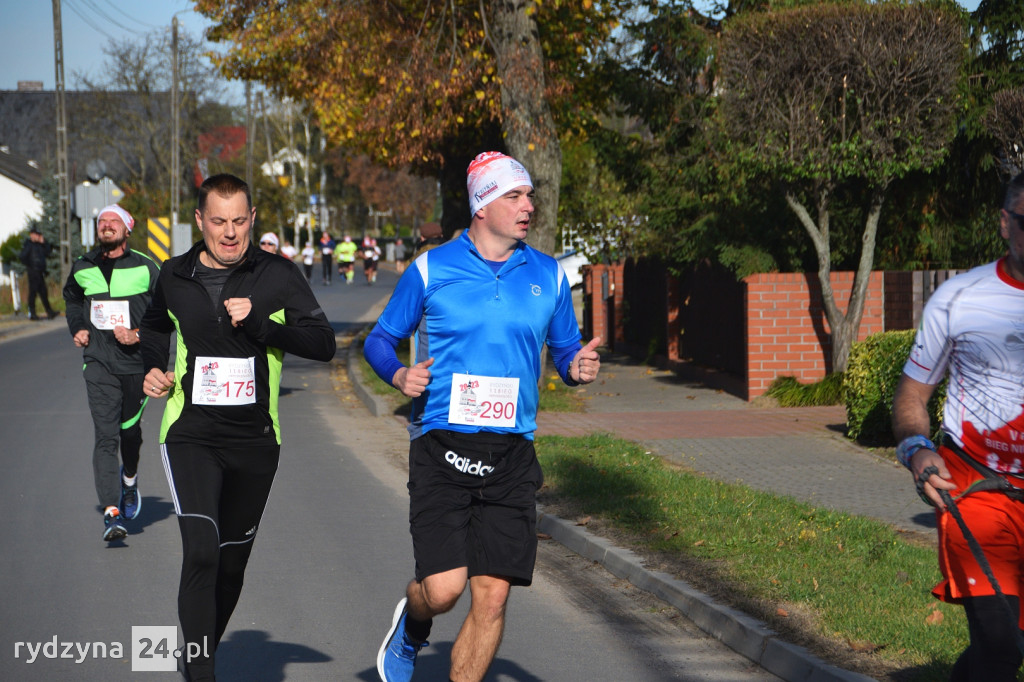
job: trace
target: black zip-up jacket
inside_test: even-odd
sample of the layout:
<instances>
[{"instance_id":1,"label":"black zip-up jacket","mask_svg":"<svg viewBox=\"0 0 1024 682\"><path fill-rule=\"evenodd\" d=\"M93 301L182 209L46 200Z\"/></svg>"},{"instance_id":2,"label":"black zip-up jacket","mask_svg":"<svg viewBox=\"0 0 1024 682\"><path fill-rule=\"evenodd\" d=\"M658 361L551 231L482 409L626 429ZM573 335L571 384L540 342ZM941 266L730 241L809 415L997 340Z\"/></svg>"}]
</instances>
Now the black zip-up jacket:
<instances>
[{"instance_id":1,"label":"black zip-up jacket","mask_svg":"<svg viewBox=\"0 0 1024 682\"><path fill-rule=\"evenodd\" d=\"M286 352L309 359L329 361L336 352L335 335L301 271L285 258L264 252L250 243L244 262L233 269L224 286L219 302L216 306L195 273L200 252L207 250L201 240L183 255L169 259L162 266L154 297L141 323L142 354L147 374L153 368L168 370L170 333L175 330L178 335L174 385L170 392L161 427L160 442L186 442L225 447L281 444L277 407L282 357ZM193 405L192 397L196 357L227 358L253 358L255 381L255 403L244 405ZM240 327L233 327L222 300L249 297L253 308Z\"/></svg>"},{"instance_id":2,"label":"black zip-up jacket","mask_svg":"<svg viewBox=\"0 0 1024 682\"><path fill-rule=\"evenodd\" d=\"M27 269L43 274L47 272L47 258L53 249L53 245L48 242L36 242L29 240L25 242L19 255L21 262L25 265Z\"/></svg>"}]
</instances>

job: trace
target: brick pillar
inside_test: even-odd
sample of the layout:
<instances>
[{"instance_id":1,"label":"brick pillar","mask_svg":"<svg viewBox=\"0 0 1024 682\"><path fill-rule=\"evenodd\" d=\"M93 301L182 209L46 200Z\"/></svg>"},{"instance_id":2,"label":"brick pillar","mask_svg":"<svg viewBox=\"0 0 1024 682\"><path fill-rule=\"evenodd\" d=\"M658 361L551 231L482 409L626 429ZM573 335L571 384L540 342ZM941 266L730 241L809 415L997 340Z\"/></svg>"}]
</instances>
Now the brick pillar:
<instances>
[{"instance_id":1,"label":"brick pillar","mask_svg":"<svg viewBox=\"0 0 1024 682\"><path fill-rule=\"evenodd\" d=\"M583 325L585 338L589 340L595 336L600 336L606 339L605 326L606 313L604 302L601 297L601 274L605 266L589 264L583 266L581 270L583 278L583 312L584 318Z\"/></svg>"}]
</instances>

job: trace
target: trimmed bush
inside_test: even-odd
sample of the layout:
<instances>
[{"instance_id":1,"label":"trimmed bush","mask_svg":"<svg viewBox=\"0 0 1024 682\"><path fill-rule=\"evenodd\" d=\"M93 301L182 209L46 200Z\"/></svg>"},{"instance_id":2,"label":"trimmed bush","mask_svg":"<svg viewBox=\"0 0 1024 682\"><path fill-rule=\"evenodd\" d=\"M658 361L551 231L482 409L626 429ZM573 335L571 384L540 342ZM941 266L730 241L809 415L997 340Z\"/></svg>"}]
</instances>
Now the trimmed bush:
<instances>
[{"instance_id":1,"label":"trimmed bush","mask_svg":"<svg viewBox=\"0 0 1024 682\"><path fill-rule=\"evenodd\" d=\"M880 332L852 345L844 380L844 394L847 413L847 433L850 438L870 442L892 444L891 417L893 397L916 334L915 330ZM942 380L929 402L933 436L937 436L945 397L946 381Z\"/></svg>"}]
</instances>

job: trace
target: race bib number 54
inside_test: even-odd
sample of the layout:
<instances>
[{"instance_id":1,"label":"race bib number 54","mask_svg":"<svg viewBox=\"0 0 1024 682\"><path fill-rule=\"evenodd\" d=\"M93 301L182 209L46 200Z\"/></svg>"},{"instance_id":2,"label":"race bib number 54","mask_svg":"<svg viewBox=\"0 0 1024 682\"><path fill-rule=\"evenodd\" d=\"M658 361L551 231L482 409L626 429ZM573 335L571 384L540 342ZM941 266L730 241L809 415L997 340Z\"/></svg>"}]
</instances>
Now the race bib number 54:
<instances>
[{"instance_id":1,"label":"race bib number 54","mask_svg":"<svg viewBox=\"0 0 1024 682\"><path fill-rule=\"evenodd\" d=\"M226 358L198 356L195 360L195 369L192 394L192 403L198 405L219 406L251 404L256 402L254 358Z\"/></svg>"},{"instance_id":2,"label":"race bib number 54","mask_svg":"<svg viewBox=\"0 0 1024 682\"><path fill-rule=\"evenodd\" d=\"M90 306L90 320L97 329L104 330L112 330L117 326L130 327L129 302L124 300L92 300Z\"/></svg>"},{"instance_id":3,"label":"race bib number 54","mask_svg":"<svg viewBox=\"0 0 1024 682\"><path fill-rule=\"evenodd\" d=\"M493 377L454 373L452 379L448 423L480 426L515 427L518 405L519 378Z\"/></svg>"}]
</instances>

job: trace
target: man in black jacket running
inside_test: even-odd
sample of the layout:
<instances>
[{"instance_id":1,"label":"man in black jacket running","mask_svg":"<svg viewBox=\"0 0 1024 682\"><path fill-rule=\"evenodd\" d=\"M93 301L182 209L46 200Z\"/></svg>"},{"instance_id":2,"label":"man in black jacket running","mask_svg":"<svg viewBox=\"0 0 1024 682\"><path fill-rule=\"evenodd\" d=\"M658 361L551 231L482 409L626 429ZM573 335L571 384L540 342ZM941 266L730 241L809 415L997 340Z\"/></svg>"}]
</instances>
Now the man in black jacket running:
<instances>
[{"instance_id":1,"label":"man in black jacket running","mask_svg":"<svg viewBox=\"0 0 1024 682\"><path fill-rule=\"evenodd\" d=\"M83 349L83 370L95 434L93 461L95 486L104 517L103 539L111 542L127 535L125 521L138 517L141 507L137 476L142 442L141 421L147 398L143 392L144 367L139 342L138 327L151 299L160 267L147 256L128 247L127 242L135 221L125 209L115 204L101 209L97 219L98 246L74 262L63 291L69 330L75 346Z\"/></svg>"},{"instance_id":2,"label":"man in black jacket running","mask_svg":"<svg viewBox=\"0 0 1024 682\"><path fill-rule=\"evenodd\" d=\"M336 351L335 335L301 271L287 260L259 249L250 240L255 214L248 185L233 175L223 174L210 177L200 187L196 220L203 237L187 253L164 262L153 301L142 322L143 355L147 372L144 389L149 397L168 397L160 432L162 454L182 538L183 557L178 599L179 617L185 642L186 674L193 681L214 680L214 653L239 597L246 566L278 465L281 441L277 407L283 355L287 353L314 360L329 361ZM177 351L173 370L168 371L170 332L177 331Z\"/></svg>"}]
</instances>

